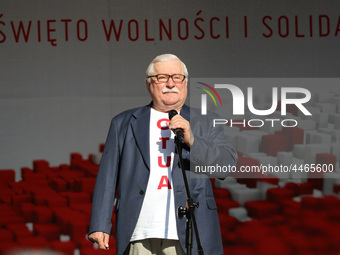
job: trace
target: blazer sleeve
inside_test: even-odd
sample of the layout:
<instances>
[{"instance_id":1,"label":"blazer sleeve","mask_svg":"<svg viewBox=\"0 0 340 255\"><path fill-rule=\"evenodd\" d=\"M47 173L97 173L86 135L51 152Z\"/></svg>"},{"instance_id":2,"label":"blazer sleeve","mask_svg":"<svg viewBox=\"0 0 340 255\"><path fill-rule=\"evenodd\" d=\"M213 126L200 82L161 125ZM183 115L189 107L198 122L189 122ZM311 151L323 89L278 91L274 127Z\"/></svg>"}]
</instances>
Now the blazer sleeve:
<instances>
[{"instance_id":1,"label":"blazer sleeve","mask_svg":"<svg viewBox=\"0 0 340 255\"><path fill-rule=\"evenodd\" d=\"M98 172L94 190L93 195L93 199L89 232L89 234L93 232L104 232L110 234L112 226L111 220L115 198L115 194L117 182L119 159L119 145L117 123L113 117L110 127Z\"/></svg>"},{"instance_id":2,"label":"blazer sleeve","mask_svg":"<svg viewBox=\"0 0 340 255\"><path fill-rule=\"evenodd\" d=\"M190 150L190 168L192 172L195 172L195 166L221 166L231 167L236 166L238 157L236 152L233 148L231 144L226 138L224 134L224 128L220 125L213 127L212 123L214 118L217 118L217 115L211 114L203 117L199 116L191 120L191 125L192 131L194 135L194 143ZM204 173L209 175L209 177L221 178L225 178L231 173L227 172L217 172L212 173Z\"/></svg>"}]
</instances>

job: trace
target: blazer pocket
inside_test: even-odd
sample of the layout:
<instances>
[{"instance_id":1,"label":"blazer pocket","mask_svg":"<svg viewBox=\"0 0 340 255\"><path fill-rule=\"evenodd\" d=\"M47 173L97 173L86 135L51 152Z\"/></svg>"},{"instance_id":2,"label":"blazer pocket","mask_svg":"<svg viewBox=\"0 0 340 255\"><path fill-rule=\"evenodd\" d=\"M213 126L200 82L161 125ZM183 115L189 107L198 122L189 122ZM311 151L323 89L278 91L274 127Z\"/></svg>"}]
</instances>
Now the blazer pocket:
<instances>
[{"instance_id":1,"label":"blazer pocket","mask_svg":"<svg viewBox=\"0 0 340 255\"><path fill-rule=\"evenodd\" d=\"M212 197L207 197L206 200L208 208L212 210L217 210L217 206L214 198Z\"/></svg>"}]
</instances>

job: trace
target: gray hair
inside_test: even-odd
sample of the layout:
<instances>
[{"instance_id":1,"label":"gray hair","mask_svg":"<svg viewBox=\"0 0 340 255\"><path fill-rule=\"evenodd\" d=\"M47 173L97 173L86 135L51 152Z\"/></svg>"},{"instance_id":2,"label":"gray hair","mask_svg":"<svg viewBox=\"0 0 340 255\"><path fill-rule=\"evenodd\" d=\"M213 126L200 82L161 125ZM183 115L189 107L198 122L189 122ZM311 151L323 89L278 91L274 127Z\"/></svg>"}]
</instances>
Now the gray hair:
<instances>
[{"instance_id":1,"label":"gray hair","mask_svg":"<svg viewBox=\"0 0 340 255\"><path fill-rule=\"evenodd\" d=\"M175 55L173 54L162 54L153 59L146 70L146 78L149 83L150 83L150 78L147 77L154 74L154 64L158 62L163 62L176 60L180 62L182 65L186 81L188 81L188 71L185 64Z\"/></svg>"}]
</instances>

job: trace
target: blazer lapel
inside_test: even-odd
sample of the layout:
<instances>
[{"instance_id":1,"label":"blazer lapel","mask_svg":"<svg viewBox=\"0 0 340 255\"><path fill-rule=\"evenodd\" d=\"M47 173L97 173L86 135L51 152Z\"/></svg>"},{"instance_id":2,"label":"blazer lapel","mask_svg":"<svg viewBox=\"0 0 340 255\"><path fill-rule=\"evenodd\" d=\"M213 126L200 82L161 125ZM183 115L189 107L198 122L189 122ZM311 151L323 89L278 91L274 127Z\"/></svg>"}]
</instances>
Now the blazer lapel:
<instances>
[{"instance_id":1,"label":"blazer lapel","mask_svg":"<svg viewBox=\"0 0 340 255\"><path fill-rule=\"evenodd\" d=\"M180 112L180 115L188 121L190 121L190 109L187 105L183 105L183 106Z\"/></svg>"},{"instance_id":2,"label":"blazer lapel","mask_svg":"<svg viewBox=\"0 0 340 255\"><path fill-rule=\"evenodd\" d=\"M131 122L132 130L138 148L149 170L150 170L150 155L149 136L150 114L150 105L143 107L136 111L133 115L135 119Z\"/></svg>"},{"instance_id":3,"label":"blazer lapel","mask_svg":"<svg viewBox=\"0 0 340 255\"><path fill-rule=\"evenodd\" d=\"M133 115L135 119L131 122L132 130L138 148L149 170L150 170L150 149L149 142L150 114L151 104L137 110ZM187 120L190 121L190 108L184 104L180 112L180 115ZM174 158L173 167L178 165L179 159L177 151Z\"/></svg>"}]
</instances>

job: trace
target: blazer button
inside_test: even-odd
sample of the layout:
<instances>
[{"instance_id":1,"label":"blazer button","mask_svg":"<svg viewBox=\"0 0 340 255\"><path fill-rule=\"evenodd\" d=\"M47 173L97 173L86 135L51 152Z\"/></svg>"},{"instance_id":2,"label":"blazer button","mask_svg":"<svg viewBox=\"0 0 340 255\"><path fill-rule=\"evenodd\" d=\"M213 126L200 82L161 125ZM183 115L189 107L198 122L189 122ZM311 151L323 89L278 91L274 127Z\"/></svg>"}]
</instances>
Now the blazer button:
<instances>
[{"instance_id":1,"label":"blazer button","mask_svg":"<svg viewBox=\"0 0 340 255\"><path fill-rule=\"evenodd\" d=\"M142 190L140 190L139 194L142 195L144 194L144 191Z\"/></svg>"}]
</instances>

